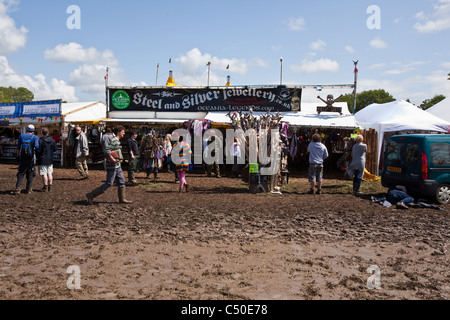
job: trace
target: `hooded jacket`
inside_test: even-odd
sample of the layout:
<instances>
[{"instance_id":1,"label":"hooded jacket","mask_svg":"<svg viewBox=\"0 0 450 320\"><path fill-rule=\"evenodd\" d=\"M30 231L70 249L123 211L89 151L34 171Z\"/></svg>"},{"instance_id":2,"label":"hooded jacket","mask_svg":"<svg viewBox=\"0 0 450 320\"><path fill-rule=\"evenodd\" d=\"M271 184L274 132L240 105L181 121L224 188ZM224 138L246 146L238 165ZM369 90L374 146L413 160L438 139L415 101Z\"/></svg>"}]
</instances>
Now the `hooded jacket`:
<instances>
[{"instance_id":1,"label":"hooded jacket","mask_svg":"<svg viewBox=\"0 0 450 320\"><path fill-rule=\"evenodd\" d=\"M44 135L46 136L42 136L39 140L39 147L37 155L37 165L46 165L44 166L52 165L53 163L54 152L57 150L56 143L53 138L48 135Z\"/></svg>"},{"instance_id":2,"label":"hooded jacket","mask_svg":"<svg viewBox=\"0 0 450 320\"><path fill-rule=\"evenodd\" d=\"M310 153L309 158L309 163L312 164L323 164L324 160L328 158L328 152L326 147L323 143L319 142L311 142L308 146L307 150Z\"/></svg>"}]
</instances>

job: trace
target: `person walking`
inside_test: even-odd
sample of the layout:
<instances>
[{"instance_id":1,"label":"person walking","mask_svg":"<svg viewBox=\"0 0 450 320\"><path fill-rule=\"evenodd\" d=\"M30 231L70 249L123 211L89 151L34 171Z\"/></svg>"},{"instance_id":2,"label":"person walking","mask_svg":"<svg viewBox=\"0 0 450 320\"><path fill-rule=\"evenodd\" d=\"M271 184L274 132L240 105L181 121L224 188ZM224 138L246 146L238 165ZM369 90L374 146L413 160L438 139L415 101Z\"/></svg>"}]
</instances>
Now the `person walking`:
<instances>
[{"instance_id":1,"label":"person walking","mask_svg":"<svg viewBox=\"0 0 450 320\"><path fill-rule=\"evenodd\" d=\"M100 143L101 145L103 154L105 154L105 150L106 148L110 143L114 137L114 135L111 128L107 127L104 134L102 134ZM105 156L104 161L104 168L106 171L106 165L107 159Z\"/></svg>"},{"instance_id":2,"label":"person walking","mask_svg":"<svg viewBox=\"0 0 450 320\"><path fill-rule=\"evenodd\" d=\"M316 193L314 188L317 182L317 194L321 194L322 192L323 166L324 160L328 158L329 155L326 147L321 141L321 136L317 133L312 136L312 142L308 145L307 149L307 153L309 153L309 173L308 171L310 185L310 189L309 193L314 195Z\"/></svg>"},{"instance_id":3,"label":"person walking","mask_svg":"<svg viewBox=\"0 0 450 320\"><path fill-rule=\"evenodd\" d=\"M189 170L189 163L190 163L189 159L192 154L191 148L189 144L188 143L183 141L183 136L180 136L178 142L172 147L175 148L175 146L179 145L179 154L181 159L176 164L176 170L180 183L179 192L181 193L183 189L184 186L186 190L187 193L189 187L186 181L186 176L185 178L186 172L190 171Z\"/></svg>"},{"instance_id":4,"label":"person walking","mask_svg":"<svg viewBox=\"0 0 450 320\"><path fill-rule=\"evenodd\" d=\"M367 145L363 143L363 135L357 135L355 139L355 143L352 148L352 161L346 173L346 177L353 177L353 195L356 196L363 194L360 190L362 179L364 175L365 165L366 159Z\"/></svg>"},{"instance_id":5,"label":"person walking","mask_svg":"<svg viewBox=\"0 0 450 320\"><path fill-rule=\"evenodd\" d=\"M53 169L53 161L54 153L57 149L55 140L49 136L49 132L48 128L43 128L42 131L43 136L39 140L39 150L37 154L37 164L39 168L39 175L42 177L43 185L42 191L44 192L51 191L53 180L53 175L52 177Z\"/></svg>"},{"instance_id":6,"label":"person walking","mask_svg":"<svg viewBox=\"0 0 450 320\"><path fill-rule=\"evenodd\" d=\"M29 194L32 193L32 183L35 176L35 156L37 151L39 147L39 141L38 137L34 134L35 128L33 124L29 124L26 129L26 133L19 136L17 150L17 156L19 159L19 164L18 169L16 187L12 194L18 195L21 193L21 189L23 182L24 177L26 176L27 181L25 194Z\"/></svg>"},{"instance_id":7,"label":"person walking","mask_svg":"<svg viewBox=\"0 0 450 320\"><path fill-rule=\"evenodd\" d=\"M155 132L153 132L143 137L140 148L140 152L143 159L143 165L148 179L153 171L155 181L158 177L159 168L161 167L162 163L161 151L163 150L163 138L159 138Z\"/></svg>"},{"instance_id":8,"label":"person walking","mask_svg":"<svg viewBox=\"0 0 450 320\"><path fill-rule=\"evenodd\" d=\"M166 134L163 146L164 154L164 162L167 167L167 172L169 173L173 172L171 170L171 157L172 147L172 143L171 141L172 137L170 134Z\"/></svg>"},{"instance_id":9,"label":"person walking","mask_svg":"<svg viewBox=\"0 0 450 320\"><path fill-rule=\"evenodd\" d=\"M80 175L80 177L76 180L81 180L88 179L88 168L86 159L89 154L89 147L87 138L85 134L82 130L80 126L75 127L75 134L76 134L73 154L75 155L75 165Z\"/></svg>"},{"instance_id":10,"label":"person walking","mask_svg":"<svg viewBox=\"0 0 450 320\"><path fill-rule=\"evenodd\" d=\"M114 129L115 137L111 142L105 149L105 155L107 159L106 168L107 174L105 183L101 186L96 188L86 195L87 200L90 205L94 204L93 203L93 199L98 196L102 194L109 188L113 185L114 181L116 181L118 188L118 196L120 204L130 204L133 202L126 200L126 195L125 180L121 166L121 162L123 159L121 156L120 138L121 140L125 134L125 129L123 126L119 126Z\"/></svg>"},{"instance_id":11,"label":"person walking","mask_svg":"<svg viewBox=\"0 0 450 320\"><path fill-rule=\"evenodd\" d=\"M137 170L137 164L139 163L138 144L137 140L136 140L138 136L138 132L137 131L133 131L131 137L127 140L127 144L129 153L129 160L128 175L128 179L129 183L134 184L138 183L137 182L135 177L135 173Z\"/></svg>"}]
</instances>

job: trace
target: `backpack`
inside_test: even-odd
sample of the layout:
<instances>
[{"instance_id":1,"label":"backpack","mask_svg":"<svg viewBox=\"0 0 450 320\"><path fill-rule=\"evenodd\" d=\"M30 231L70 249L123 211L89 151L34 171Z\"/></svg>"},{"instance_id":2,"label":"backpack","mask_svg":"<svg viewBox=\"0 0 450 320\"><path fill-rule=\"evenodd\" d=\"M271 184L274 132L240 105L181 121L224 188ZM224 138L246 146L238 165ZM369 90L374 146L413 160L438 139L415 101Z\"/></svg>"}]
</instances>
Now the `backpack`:
<instances>
[{"instance_id":1,"label":"backpack","mask_svg":"<svg viewBox=\"0 0 450 320\"><path fill-rule=\"evenodd\" d=\"M22 137L21 156L22 159L31 159L33 156L33 152L31 144L32 144L33 138L35 136L31 135L32 136L28 139L24 139L23 135Z\"/></svg>"}]
</instances>

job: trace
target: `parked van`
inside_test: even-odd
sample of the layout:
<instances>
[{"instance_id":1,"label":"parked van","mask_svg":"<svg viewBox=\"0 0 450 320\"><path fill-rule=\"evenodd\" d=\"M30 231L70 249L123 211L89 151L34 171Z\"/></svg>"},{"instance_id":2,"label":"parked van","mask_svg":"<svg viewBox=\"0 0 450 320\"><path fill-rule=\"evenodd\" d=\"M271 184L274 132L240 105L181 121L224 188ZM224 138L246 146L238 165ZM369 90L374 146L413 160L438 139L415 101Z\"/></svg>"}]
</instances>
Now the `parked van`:
<instances>
[{"instance_id":1,"label":"parked van","mask_svg":"<svg viewBox=\"0 0 450 320\"><path fill-rule=\"evenodd\" d=\"M402 185L406 187L409 194L419 196L431 196L439 203L443 204L450 203L450 135L442 134L416 134L412 135L400 135L391 137L386 144L382 166L382 184L385 188L394 185Z\"/></svg>"}]
</instances>

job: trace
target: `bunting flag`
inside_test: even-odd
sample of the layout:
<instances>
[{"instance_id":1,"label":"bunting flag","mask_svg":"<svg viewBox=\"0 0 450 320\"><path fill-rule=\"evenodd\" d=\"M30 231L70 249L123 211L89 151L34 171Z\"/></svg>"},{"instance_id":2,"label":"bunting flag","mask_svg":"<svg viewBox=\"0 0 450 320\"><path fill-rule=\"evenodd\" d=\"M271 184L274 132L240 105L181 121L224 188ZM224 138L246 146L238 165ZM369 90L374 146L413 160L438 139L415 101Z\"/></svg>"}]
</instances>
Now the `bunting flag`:
<instances>
[{"instance_id":1,"label":"bunting flag","mask_svg":"<svg viewBox=\"0 0 450 320\"><path fill-rule=\"evenodd\" d=\"M171 62L171 57L169 60L169 65Z\"/></svg>"},{"instance_id":2,"label":"bunting flag","mask_svg":"<svg viewBox=\"0 0 450 320\"><path fill-rule=\"evenodd\" d=\"M227 65L226 69L228 70L229 69L229 65Z\"/></svg>"},{"instance_id":3,"label":"bunting flag","mask_svg":"<svg viewBox=\"0 0 450 320\"><path fill-rule=\"evenodd\" d=\"M355 66L354 73L358 72L358 68L356 67Z\"/></svg>"}]
</instances>

